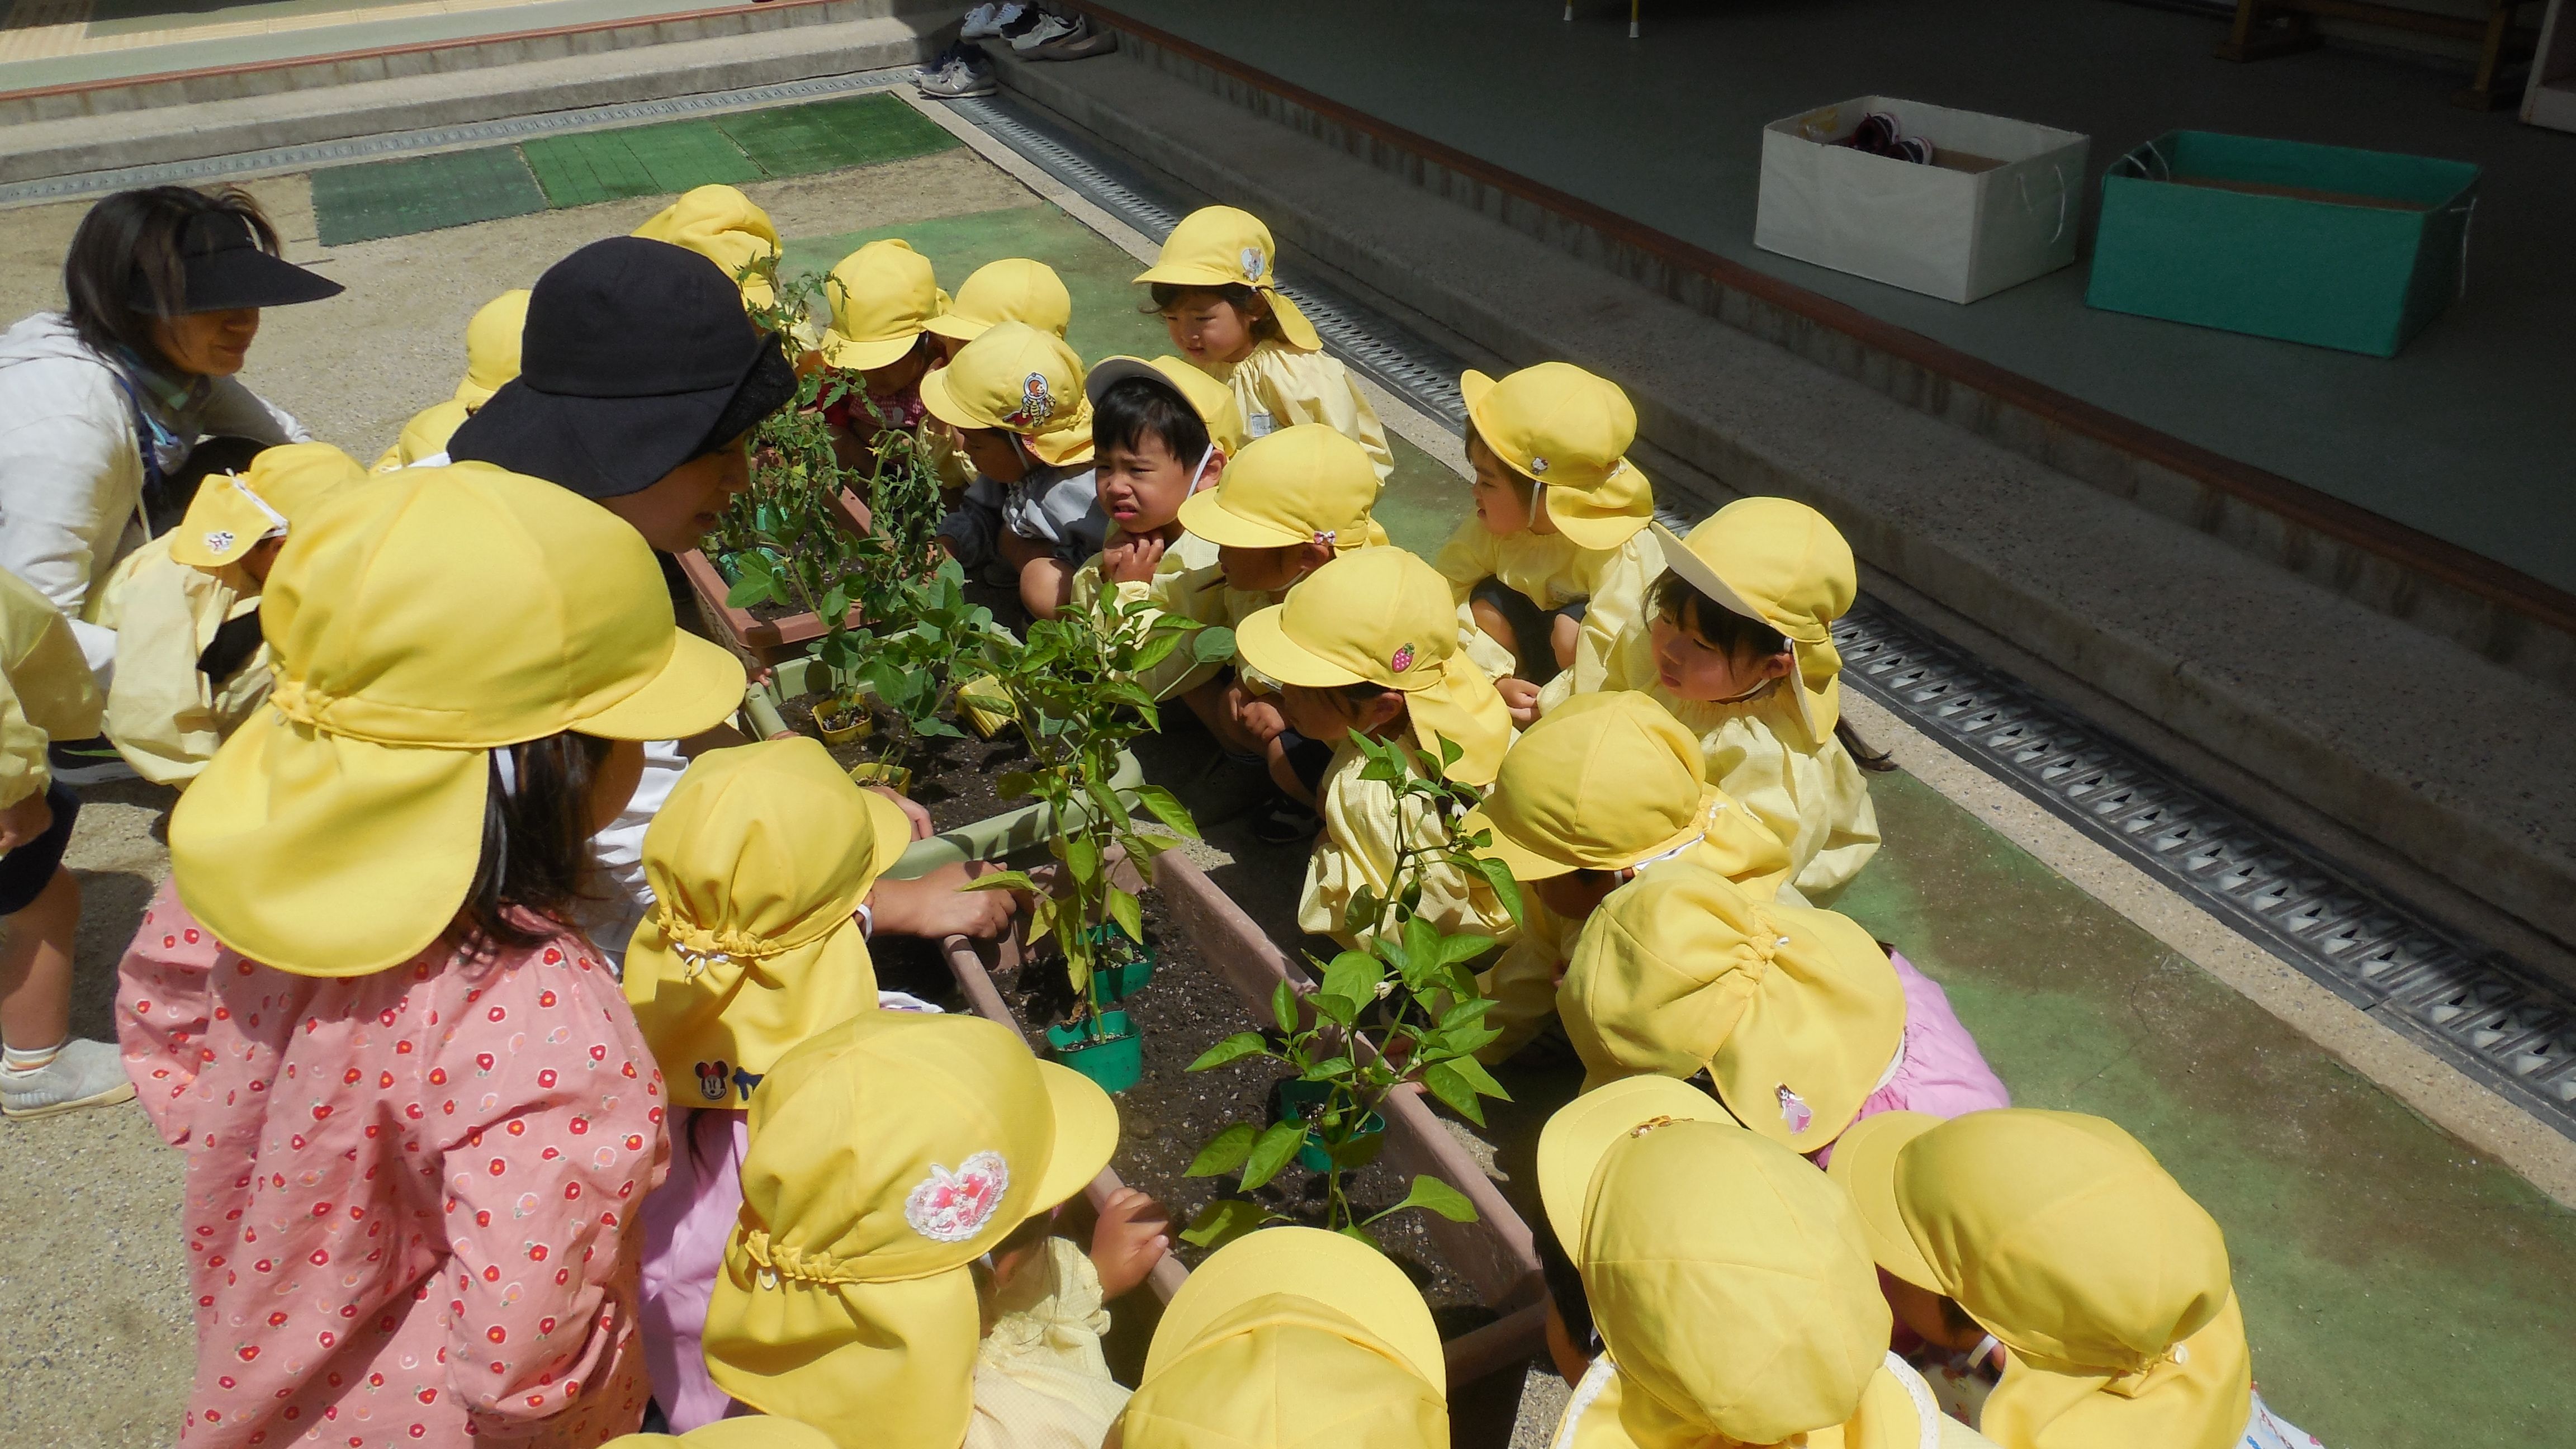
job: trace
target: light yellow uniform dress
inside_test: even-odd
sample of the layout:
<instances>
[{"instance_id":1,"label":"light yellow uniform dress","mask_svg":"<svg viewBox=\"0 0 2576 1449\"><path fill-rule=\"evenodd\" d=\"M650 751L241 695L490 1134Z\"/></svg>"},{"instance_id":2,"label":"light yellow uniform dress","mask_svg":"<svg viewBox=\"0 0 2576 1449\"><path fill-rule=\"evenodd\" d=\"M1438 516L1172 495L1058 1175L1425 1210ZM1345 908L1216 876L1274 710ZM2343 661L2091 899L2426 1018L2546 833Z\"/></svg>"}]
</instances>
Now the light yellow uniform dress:
<instances>
[{"instance_id":1,"label":"light yellow uniform dress","mask_svg":"<svg viewBox=\"0 0 2576 1449\"><path fill-rule=\"evenodd\" d=\"M1584 549L1562 534L1517 533L1497 537L1471 517L1450 538L1432 562L1451 584L1463 617L1468 615L1470 593L1488 576L1550 610L1588 599L1572 665L1557 676L1566 690L1584 692L1623 686L1605 684L1605 660L1616 640L1642 620L1646 590L1665 569L1661 548L1641 519L1625 543L1610 549ZM1545 641L1524 641L1524 648L1547 648Z\"/></svg>"},{"instance_id":2,"label":"light yellow uniform dress","mask_svg":"<svg viewBox=\"0 0 2576 1449\"><path fill-rule=\"evenodd\" d=\"M1398 854L1405 842L1418 847L1436 844L1439 833L1421 811L1408 807L1404 822L1397 821L1396 798L1387 783L1361 778L1366 759L1355 746L1345 742L1333 757L1318 792L1324 829L1309 859L1299 903L1298 924L1305 931L1330 937L1345 949L1363 949L1369 932L1354 934L1345 929L1345 909L1364 885L1383 898L1392 883ZM1483 877L1444 862L1422 871L1423 892L1416 915L1443 933L1484 935L1506 945L1517 939L1519 929Z\"/></svg>"},{"instance_id":3,"label":"light yellow uniform dress","mask_svg":"<svg viewBox=\"0 0 2576 1449\"><path fill-rule=\"evenodd\" d=\"M260 588L237 563L209 571L170 558L171 534L165 534L121 561L103 588L92 596L91 621L118 631L118 666L108 694L105 731L125 760L148 782L183 787L201 771L222 741L268 697L272 681L270 648L264 640L229 679L210 682L197 663L223 623L258 608Z\"/></svg>"},{"instance_id":4,"label":"light yellow uniform dress","mask_svg":"<svg viewBox=\"0 0 2576 1449\"><path fill-rule=\"evenodd\" d=\"M974 1371L973 1412L963 1449L1097 1449L1125 1406L1130 1391L1114 1382L1099 1343L1111 1323L1096 1270L1076 1243L1050 1236L1041 1247L1042 1258L1026 1266L994 1296L994 1323L979 1345Z\"/></svg>"},{"instance_id":5,"label":"light yellow uniform dress","mask_svg":"<svg viewBox=\"0 0 2576 1449\"><path fill-rule=\"evenodd\" d=\"M32 586L7 571L0 571L0 808L14 806L50 787L47 745L54 740L82 740L98 734L102 705L95 679L64 615Z\"/></svg>"},{"instance_id":6,"label":"light yellow uniform dress","mask_svg":"<svg viewBox=\"0 0 2576 1449\"><path fill-rule=\"evenodd\" d=\"M1341 361L1321 351L1300 350L1278 340L1263 340L1241 363L1212 365L1206 370L1232 390L1254 440L1301 423L1322 423L1363 445L1381 481L1392 473L1393 455L1383 425Z\"/></svg>"}]
</instances>

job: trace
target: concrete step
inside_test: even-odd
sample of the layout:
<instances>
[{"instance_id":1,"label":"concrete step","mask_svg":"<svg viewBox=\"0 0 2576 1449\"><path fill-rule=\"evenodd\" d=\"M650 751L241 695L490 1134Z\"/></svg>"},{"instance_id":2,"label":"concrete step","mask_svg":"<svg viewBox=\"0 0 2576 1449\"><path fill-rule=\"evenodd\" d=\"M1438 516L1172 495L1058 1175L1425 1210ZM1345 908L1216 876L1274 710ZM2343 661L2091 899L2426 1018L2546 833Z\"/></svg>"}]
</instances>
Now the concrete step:
<instances>
[{"instance_id":1,"label":"concrete step","mask_svg":"<svg viewBox=\"0 0 2576 1449\"><path fill-rule=\"evenodd\" d=\"M927 59L958 11L935 0L811 0L770 7L570 32L549 32L245 71L173 78L0 100L0 108L47 109L50 117L0 124L0 183L178 161L591 106L693 95L880 68Z\"/></svg>"},{"instance_id":2,"label":"concrete step","mask_svg":"<svg viewBox=\"0 0 2576 1449\"><path fill-rule=\"evenodd\" d=\"M2123 707L2160 737L2134 740L2153 755L2200 752L2278 792L2286 807L2239 804L2300 835L2310 812L2447 888L2432 907L2456 920L2463 897L2480 919L2499 909L2556 944L2576 941L2576 763L2543 748L2563 731L2567 698L2544 684L1848 375L1592 265L1524 229L1431 193L1402 169L1320 142L1129 55L1076 65L1000 62L1004 85L1060 122L1187 194L1243 205L1265 218L1290 254L1282 270L1323 265L1363 296L1515 364L1565 357L1619 380L1637 404L1644 439L1715 480L1711 504L1740 492L1798 496L1831 514L1870 567Z\"/></svg>"}]
</instances>

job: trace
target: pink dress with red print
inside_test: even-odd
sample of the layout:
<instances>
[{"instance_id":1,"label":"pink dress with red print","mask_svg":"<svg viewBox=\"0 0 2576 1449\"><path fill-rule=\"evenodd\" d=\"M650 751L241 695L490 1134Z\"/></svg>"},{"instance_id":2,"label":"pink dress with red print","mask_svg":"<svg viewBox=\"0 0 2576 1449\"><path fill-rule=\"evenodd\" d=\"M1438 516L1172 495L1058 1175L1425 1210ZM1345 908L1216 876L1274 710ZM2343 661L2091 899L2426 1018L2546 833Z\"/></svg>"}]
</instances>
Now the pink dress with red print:
<instances>
[{"instance_id":1,"label":"pink dress with red print","mask_svg":"<svg viewBox=\"0 0 2576 1449\"><path fill-rule=\"evenodd\" d=\"M481 1444L593 1446L638 1426L648 1392L637 1336L635 1299L641 1236L627 1224L666 1169L662 1084L614 979L576 934L472 963L438 948L389 971L336 981L280 973L219 947L163 885L120 969L120 1035L147 1108L165 1136L188 1151L183 1219L197 1304L198 1358L182 1440L192 1446Z\"/></svg>"}]
</instances>

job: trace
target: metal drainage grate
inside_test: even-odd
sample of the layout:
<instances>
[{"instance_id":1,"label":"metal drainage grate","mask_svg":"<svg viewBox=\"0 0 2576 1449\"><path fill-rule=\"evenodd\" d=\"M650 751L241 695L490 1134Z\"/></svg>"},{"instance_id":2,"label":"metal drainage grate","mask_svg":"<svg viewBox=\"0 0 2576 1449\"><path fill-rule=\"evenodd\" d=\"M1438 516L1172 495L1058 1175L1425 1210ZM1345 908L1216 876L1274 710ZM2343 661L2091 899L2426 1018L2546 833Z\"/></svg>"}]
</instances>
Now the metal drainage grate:
<instances>
[{"instance_id":1,"label":"metal drainage grate","mask_svg":"<svg viewBox=\"0 0 2576 1449\"><path fill-rule=\"evenodd\" d=\"M750 88L513 117L420 130L313 143L230 155L0 184L0 206L67 199L136 187L184 183L221 177L289 171L585 130L602 129L704 114L752 109L798 101L879 91L912 81L912 68L888 68L847 75L812 78Z\"/></svg>"},{"instance_id":2,"label":"metal drainage grate","mask_svg":"<svg viewBox=\"0 0 2576 1449\"><path fill-rule=\"evenodd\" d=\"M1979 661L1876 606L1864 602L1836 626L1845 680L2225 921L2295 968L2568 1135L2576 1138L2576 1007L2560 989L2380 895L2358 876L2253 823ZM1289 291L1334 351L1390 389L1463 430L1464 409L1455 384L1462 362L1443 349L1324 286L1309 281ZM1080 144L1006 100L956 102L957 112L1095 204L1153 239L1167 236L1180 214L1152 181L1084 154ZM1666 523L1685 531L1696 519L1665 511Z\"/></svg>"}]
</instances>

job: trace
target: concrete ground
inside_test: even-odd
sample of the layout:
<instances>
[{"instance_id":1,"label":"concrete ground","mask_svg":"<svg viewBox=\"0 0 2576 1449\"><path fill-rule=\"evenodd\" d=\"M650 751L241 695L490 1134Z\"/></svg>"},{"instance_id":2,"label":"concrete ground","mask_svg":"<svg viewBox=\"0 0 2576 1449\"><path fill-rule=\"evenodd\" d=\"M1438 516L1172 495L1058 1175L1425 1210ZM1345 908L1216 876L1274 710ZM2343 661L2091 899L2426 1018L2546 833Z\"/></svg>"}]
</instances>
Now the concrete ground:
<instances>
[{"instance_id":1,"label":"concrete ground","mask_svg":"<svg viewBox=\"0 0 2576 1449\"><path fill-rule=\"evenodd\" d=\"M2140 1135L2227 1227L2265 1394L2288 1416L2337 1446L2428 1444L2475 1436L2545 1443L2576 1410L2576 1381L2557 1371L2576 1313L2556 1287L2576 1276L2576 1216L2417 1116L2375 1081L2298 1032L2140 924L2155 910L2080 867L2045 863L1937 749L1898 739L1905 770L1873 784L1890 845L1839 903L1939 978L2021 1101L2109 1114ZM0 1441L72 1448L167 1442L187 1389L192 1344L177 1221L180 1161L131 1106L0 1130ZM583 241L628 230L662 203L646 198L340 247L327 260L351 291L334 302L272 313L247 378L330 440L371 457L411 411L453 387L466 316ZM1156 330L1122 287L1126 254L983 159L961 149L886 166L749 187L790 240L791 265L827 264L855 241L894 231L922 246L953 285L975 261L1016 252L1044 257L1066 274L1081 308L1073 336L1085 354L1154 347ZM146 897L166 870L165 792L123 785L92 790L69 856L87 891L76 1029L106 1035L112 967ZM0 212L0 316L54 303L52 275L78 207ZM1394 505L1407 543L1424 547L1462 507L1449 457L1408 445ZM1299 862L1220 828L1218 881L1274 920ZM1563 1079L1523 1074L1518 1111L1495 1124L1508 1174ZM298 259L317 259L307 180L259 182ZM1410 438L1439 441L1416 420L1391 418Z\"/></svg>"}]
</instances>

